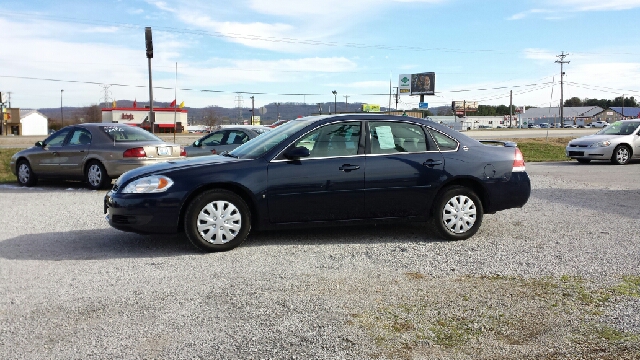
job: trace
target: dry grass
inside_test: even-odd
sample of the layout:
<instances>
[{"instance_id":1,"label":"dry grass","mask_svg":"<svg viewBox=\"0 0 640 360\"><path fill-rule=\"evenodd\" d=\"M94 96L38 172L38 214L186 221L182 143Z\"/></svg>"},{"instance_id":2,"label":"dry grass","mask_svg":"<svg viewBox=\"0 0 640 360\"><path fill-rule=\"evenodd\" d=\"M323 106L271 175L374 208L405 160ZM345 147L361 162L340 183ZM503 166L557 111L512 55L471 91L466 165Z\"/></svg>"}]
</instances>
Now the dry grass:
<instances>
[{"instance_id":1,"label":"dry grass","mask_svg":"<svg viewBox=\"0 0 640 360\"><path fill-rule=\"evenodd\" d=\"M377 355L383 358L411 359L416 358L511 359L640 359L640 337L636 334L625 333L598 321L605 307L613 301L616 290L598 288L579 278L571 277L536 279L526 279L511 277L462 277L454 279L430 279L409 274L410 287L415 289L412 294L398 300L397 293L391 292L371 311L353 315L352 323L363 328L371 337L378 348ZM626 277L622 284L629 284Z\"/></svg>"}]
</instances>

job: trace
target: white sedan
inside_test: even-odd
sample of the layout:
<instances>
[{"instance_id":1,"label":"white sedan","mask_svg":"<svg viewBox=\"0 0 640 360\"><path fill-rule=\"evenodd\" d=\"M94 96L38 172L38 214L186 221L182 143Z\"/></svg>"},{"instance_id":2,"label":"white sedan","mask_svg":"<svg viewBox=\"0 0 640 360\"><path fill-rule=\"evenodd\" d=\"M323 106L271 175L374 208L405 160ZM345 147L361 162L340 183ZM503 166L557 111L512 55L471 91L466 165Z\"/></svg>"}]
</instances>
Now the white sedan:
<instances>
[{"instance_id":1,"label":"white sedan","mask_svg":"<svg viewBox=\"0 0 640 360\"><path fill-rule=\"evenodd\" d=\"M588 163L592 160L608 160L615 164L623 165L628 163L633 158L640 158L640 120L623 120L615 122L592 135L586 136L570 141L566 149L566 156L576 160L581 163Z\"/></svg>"}]
</instances>

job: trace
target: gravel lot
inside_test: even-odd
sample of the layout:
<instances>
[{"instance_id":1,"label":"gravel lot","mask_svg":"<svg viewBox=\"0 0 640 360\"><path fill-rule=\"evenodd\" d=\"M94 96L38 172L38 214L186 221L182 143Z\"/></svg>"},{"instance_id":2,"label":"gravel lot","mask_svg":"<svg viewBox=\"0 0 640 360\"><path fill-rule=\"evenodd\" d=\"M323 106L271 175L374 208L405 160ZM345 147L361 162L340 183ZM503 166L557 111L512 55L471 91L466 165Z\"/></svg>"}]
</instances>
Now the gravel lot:
<instances>
[{"instance_id":1,"label":"gravel lot","mask_svg":"<svg viewBox=\"0 0 640 360\"><path fill-rule=\"evenodd\" d=\"M640 164L620 165L562 163L526 164L534 189L527 206L486 216L478 235L466 241L444 242L432 236L433 230L426 224L393 225L288 231L254 234L241 247L227 253L203 254L195 252L185 240L176 236L143 236L121 232L108 227L101 209L104 192L89 191L76 184L44 184L31 190L0 184L0 292L0 358L201 358L222 359L245 358L332 358L491 359L532 358L640 358L640 182Z\"/></svg>"}]
</instances>

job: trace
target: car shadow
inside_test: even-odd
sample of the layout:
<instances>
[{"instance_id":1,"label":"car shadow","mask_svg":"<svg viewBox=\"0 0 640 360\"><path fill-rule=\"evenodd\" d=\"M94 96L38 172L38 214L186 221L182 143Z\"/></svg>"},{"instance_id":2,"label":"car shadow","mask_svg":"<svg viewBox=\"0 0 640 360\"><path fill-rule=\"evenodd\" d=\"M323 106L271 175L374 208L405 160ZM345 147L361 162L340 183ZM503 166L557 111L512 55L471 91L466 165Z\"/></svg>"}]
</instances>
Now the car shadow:
<instances>
[{"instance_id":1,"label":"car shadow","mask_svg":"<svg viewBox=\"0 0 640 360\"><path fill-rule=\"evenodd\" d=\"M52 261L75 260L95 260L125 258L156 258L203 254L192 246L183 234L138 235L107 228L108 229L85 230L22 235L0 241L0 257L9 260L39 260ZM241 247L272 246L336 244L416 243L439 242L439 238L433 235L435 231L429 225L418 223L409 224L389 224L369 226L359 225L328 228L292 229L251 233Z\"/></svg>"}]
</instances>

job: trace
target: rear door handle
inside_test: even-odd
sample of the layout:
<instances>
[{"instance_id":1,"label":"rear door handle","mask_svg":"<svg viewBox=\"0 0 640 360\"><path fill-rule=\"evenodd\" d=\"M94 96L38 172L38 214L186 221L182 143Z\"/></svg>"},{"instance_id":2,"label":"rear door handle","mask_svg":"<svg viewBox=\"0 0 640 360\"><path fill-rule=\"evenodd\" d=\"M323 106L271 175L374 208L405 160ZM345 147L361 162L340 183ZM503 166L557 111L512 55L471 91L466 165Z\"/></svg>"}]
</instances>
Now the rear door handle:
<instances>
[{"instance_id":1,"label":"rear door handle","mask_svg":"<svg viewBox=\"0 0 640 360\"><path fill-rule=\"evenodd\" d=\"M433 167L437 165L441 165L444 163L440 160L436 160L430 159L423 162L423 164L424 166Z\"/></svg>"},{"instance_id":2,"label":"rear door handle","mask_svg":"<svg viewBox=\"0 0 640 360\"><path fill-rule=\"evenodd\" d=\"M345 172L349 172L353 170L357 170L361 167L359 165L355 165L345 164L338 169Z\"/></svg>"}]
</instances>

